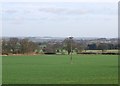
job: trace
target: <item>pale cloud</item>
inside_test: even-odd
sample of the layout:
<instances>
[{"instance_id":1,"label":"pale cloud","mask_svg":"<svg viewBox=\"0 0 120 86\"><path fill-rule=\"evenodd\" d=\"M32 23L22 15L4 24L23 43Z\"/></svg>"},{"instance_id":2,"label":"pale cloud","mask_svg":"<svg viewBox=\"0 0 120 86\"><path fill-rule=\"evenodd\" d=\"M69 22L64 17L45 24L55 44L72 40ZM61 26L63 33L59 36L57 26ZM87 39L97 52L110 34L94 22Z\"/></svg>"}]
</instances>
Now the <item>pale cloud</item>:
<instances>
[{"instance_id":1,"label":"pale cloud","mask_svg":"<svg viewBox=\"0 0 120 86\"><path fill-rule=\"evenodd\" d=\"M11 14L17 13L17 10L9 9L4 9L3 8L2 13L6 13Z\"/></svg>"},{"instance_id":2,"label":"pale cloud","mask_svg":"<svg viewBox=\"0 0 120 86\"><path fill-rule=\"evenodd\" d=\"M0 2L104 2L117 3L120 1L118 0L0 0Z\"/></svg>"},{"instance_id":3,"label":"pale cloud","mask_svg":"<svg viewBox=\"0 0 120 86\"><path fill-rule=\"evenodd\" d=\"M89 10L85 9L73 9L59 8L39 8L38 11L41 12L47 13L60 14L66 14L70 15L71 14L79 15L84 14L93 13ZM0 12L7 14L14 14L20 12L20 10L18 9L4 9ZM24 14L28 14L32 13L32 11L25 9L27 10L22 10L23 15ZM37 9L36 8L36 10L37 10Z\"/></svg>"},{"instance_id":4,"label":"pale cloud","mask_svg":"<svg viewBox=\"0 0 120 86\"><path fill-rule=\"evenodd\" d=\"M40 8L39 11L41 12L54 13L62 13L66 12L66 9L60 8Z\"/></svg>"},{"instance_id":5,"label":"pale cloud","mask_svg":"<svg viewBox=\"0 0 120 86\"><path fill-rule=\"evenodd\" d=\"M59 8L40 8L39 11L42 12L48 13L59 14L74 14L78 15L91 13L91 11L86 9L73 9Z\"/></svg>"},{"instance_id":6,"label":"pale cloud","mask_svg":"<svg viewBox=\"0 0 120 86\"><path fill-rule=\"evenodd\" d=\"M75 14L80 15L92 13L90 10L80 9L76 9L72 10L68 10L67 14Z\"/></svg>"}]
</instances>

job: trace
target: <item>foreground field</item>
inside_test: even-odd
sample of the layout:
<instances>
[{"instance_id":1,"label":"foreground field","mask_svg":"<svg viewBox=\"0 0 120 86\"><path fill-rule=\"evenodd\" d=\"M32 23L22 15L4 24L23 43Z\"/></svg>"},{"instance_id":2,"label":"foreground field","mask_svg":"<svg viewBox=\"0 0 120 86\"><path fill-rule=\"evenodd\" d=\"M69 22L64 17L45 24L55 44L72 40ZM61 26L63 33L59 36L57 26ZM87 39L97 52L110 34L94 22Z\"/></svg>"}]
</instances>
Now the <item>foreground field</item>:
<instances>
[{"instance_id":1,"label":"foreground field","mask_svg":"<svg viewBox=\"0 0 120 86\"><path fill-rule=\"evenodd\" d=\"M73 64L70 64L70 59L68 55L41 55L39 56L3 56L3 84L117 84L118 82L118 56L110 55L74 55L73 58Z\"/></svg>"}]
</instances>

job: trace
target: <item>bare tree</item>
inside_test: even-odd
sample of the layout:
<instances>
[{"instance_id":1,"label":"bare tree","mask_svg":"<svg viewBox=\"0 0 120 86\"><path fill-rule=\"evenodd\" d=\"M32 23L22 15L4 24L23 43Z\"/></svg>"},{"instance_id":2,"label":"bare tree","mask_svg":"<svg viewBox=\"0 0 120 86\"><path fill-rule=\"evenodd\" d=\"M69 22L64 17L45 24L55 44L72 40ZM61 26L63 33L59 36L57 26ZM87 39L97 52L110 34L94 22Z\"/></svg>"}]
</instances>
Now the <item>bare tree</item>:
<instances>
[{"instance_id":1,"label":"bare tree","mask_svg":"<svg viewBox=\"0 0 120 86\"><path fill-rule=\"evenodd\" d=\"M67 38L63 41L63 46L65 50L67 50L68 53L68 56L71 52L74 52L72 50L75 49L75 41L73 39L69 37L69 38ZM72 46L72 47L71 47ZM72 49L71 49L72 48Z\"/></svg>"},{"instance_id":2,"label":"bare tree","mask_svg":"<svg viewBox=\"0 0 120 86\"><path fill-rule=\"evenodd\" d=\"M39 48L38 47L37 43L35 43L31 41L30 41L27 39L23 39L20 41L21 49L21 53L24 53L22 54L27 53L31 53L35 51L35 50Z\"/></svg>"},{"instance_id":3,"label":"bare tree","mask_svg":"<svg viewBox=\"0 0 120 86\"><path fill-rule=\"evenodd\" d=\"M17 48L17 44L19 43L19 39L17 38L10 38L9 42L8 40L8 45L10 49L11 53L16 54L18 49Z\"/></svg>"}]
</instances>

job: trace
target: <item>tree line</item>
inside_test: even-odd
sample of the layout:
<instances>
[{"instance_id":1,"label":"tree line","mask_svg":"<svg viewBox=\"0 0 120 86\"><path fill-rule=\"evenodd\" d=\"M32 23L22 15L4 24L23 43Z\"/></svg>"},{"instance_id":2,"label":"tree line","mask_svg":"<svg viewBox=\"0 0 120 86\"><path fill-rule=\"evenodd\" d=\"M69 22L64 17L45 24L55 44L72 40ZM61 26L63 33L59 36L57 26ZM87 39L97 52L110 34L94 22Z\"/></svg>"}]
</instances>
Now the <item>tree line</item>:
<instances>
[{"instance_id":1,"label":"tree line","mask_svg":"<svg viewBox=\"0 0 120 86\"><path fill-rule=\"evenodd\" d=\"M26 54L34 52L38 47L38 45L37 44L33 42L28 40L29 39L22 39L14 38L10 38L9 41L3 40L2 41L2 54L9 54L7 53L16 54L23 54L28 53Z\"/></svg>"},{"instance_id":2,"label":"tree line","mask_svg":"<svg viewBox=\"0 0 120 86\"><path fill-rule=\"evenodd\" d=\"M50 42L40 43L31 41L27 39L9 38L11 39L7 40L2 40L2 54L8 54L6 55L11 54L30 54L32 53L39 54L40 52L41 51L46 54L54 54L58 52L58 53L60 52L61 53L65 50L66 50L68 54L69 54L74 51L77 53L79 53L83 51L84 50L100 50L104 51L105 50L109 50L118 49L119 45L118 44L106 43L94 43L88 44L80 42L77 42L76 40L68 38L65 39L61 42Z\"/></svg>"}]
</instances>

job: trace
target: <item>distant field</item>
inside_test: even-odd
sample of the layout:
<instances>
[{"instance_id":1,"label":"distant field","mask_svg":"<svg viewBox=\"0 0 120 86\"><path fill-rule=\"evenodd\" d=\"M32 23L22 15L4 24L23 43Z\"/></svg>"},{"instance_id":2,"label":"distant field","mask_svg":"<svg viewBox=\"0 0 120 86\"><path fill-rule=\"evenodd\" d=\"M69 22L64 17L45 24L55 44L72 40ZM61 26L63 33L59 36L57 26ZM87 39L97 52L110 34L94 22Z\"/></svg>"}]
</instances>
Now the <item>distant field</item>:
<instances>
[{"instance_id":1,"label":"distant field","mask_svg":"<svg viewBox=\"0 0 120 86\"><path fill-rule=\"evenodd\" d=\"M95 52L102 53L102 50L85 50L87 51L83 50L83 52ZM118 53L118 50L105 50L105 52Z\"/></svg>"},{"instance_id":2,"label":"distant field","mask_svg":"<svg viewBox=\"0 0 120 86\"><path fill-rule=\"evenodd\" d=\"M70 59L68 55L41 55L37 56L3 56L3 84L117 84L118 82L118 56L116 55L73 55L73 64L70 64Z\"/></svg>"}]
</instances>

